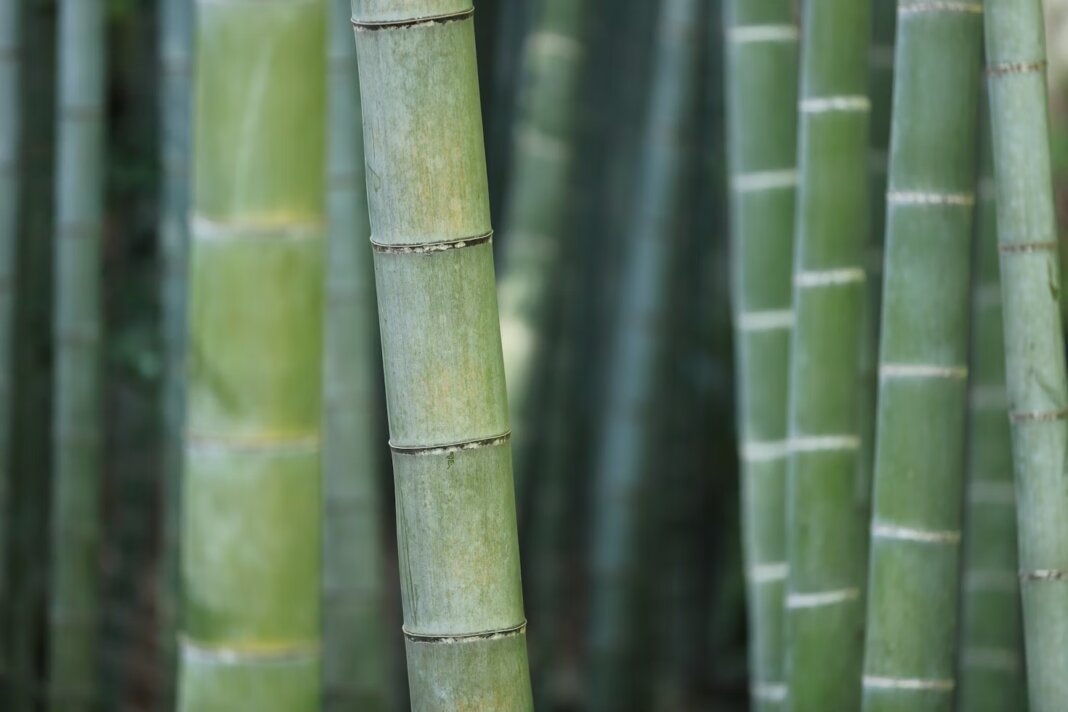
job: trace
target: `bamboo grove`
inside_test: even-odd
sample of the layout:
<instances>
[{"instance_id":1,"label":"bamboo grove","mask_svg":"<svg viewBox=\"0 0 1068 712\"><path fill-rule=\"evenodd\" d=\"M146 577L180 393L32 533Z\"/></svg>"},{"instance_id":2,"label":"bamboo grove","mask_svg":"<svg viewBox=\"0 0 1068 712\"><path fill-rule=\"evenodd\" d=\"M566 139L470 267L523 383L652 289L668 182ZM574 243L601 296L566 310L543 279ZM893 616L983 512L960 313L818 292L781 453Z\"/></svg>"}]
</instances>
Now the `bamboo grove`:
<instances>
[{"instance_id":1,"label":"bamboo grove","mask_svg":"<svg viewBox=\"0 0 1068 712\"><path fill-rule=\"evenodd\" d=\"M1063 36L1066 0L0 0L0 709L13 712L358 712L486 710L512 712L1063 712L1068 702L1067 298L1061 291L1063 204L1068 181L1068 65L1045 39Z\"/></svg>"}]
</instances>

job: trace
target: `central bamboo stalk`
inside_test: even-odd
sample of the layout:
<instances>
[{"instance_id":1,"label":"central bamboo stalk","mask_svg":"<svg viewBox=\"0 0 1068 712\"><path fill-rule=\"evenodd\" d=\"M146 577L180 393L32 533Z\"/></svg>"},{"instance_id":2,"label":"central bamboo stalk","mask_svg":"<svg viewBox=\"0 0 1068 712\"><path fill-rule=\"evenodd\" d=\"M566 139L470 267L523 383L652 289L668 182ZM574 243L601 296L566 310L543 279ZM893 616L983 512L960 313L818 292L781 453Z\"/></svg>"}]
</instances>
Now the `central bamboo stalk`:
<instances>
[{"instance_id":1,"label":"central bamboo stalk","mask_svg":"<svg viewBox=\"0 0 1068 712\"><path fill-rule=\"evenodd\" d=\"M508 412L493 265L486 170L475 56L473 10L470 0L354 0L353 13L361 86L369 203L396 493L399 560L411 699L414 710L502 709L532 710L520 574Z\"/></svg>"}]
</instances>

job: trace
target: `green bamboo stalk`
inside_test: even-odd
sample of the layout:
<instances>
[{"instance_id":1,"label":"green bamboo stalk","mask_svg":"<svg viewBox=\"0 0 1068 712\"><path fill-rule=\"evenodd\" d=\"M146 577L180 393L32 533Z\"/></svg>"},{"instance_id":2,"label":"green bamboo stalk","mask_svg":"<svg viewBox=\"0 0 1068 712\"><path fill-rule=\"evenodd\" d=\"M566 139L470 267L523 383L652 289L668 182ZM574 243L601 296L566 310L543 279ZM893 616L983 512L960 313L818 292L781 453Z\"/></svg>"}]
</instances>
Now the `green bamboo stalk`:
<instances>
[{"instance_id":1,"label":"green bamboo stalk","mask_svg":"<svg viewBox=\"0 0 1068 712\"><path fill-rule=\"evenodd\" d=\"M243 1L204 0L197 5L194 152L189 291L189 367L181 551L184 597L179 709L188 712L245 709L310 712L320 705L320 435L325 184L325 3L320 0L283 0L253 5Z\"/></svg>"},{"instance_id":2,"label":"green bamboo stalk","mask_svg":"<svg viewBox=\"0 0 1068 712\"><path fill-rule=\"evenodd\" d=\"M324 501L323 582L324 706L325 710L385 710L389 701L389 659L385 629L385 594L380 532L378 406L376 387L378 363L374 333L375 308L364 173L356 52L352 40L350 0L331 0L329 11L328 136L327 185L328 254L324 356L324 426L323 477Z\"/></svg>"},{"instance_id":3,"label":"green bamboo stalk","mask_svg":"<svg viewBox=\"0 0 1068 712\"><path fill-rule=\"evenodd\" d=\"M783 710L786 697L784 644L786 560L785 524L787 405L790 330L793 322L791 280L793 229L797 177L796 160L798 33L790 0L734 0L726 4L728 142L731 175L731 248L733 267L733 300L738 396L743 534L742 538L747 578L751 696L755 710Z\"/></svg>"},{"instance_id":4,"label":"green bamboo stalk","mask_svg":"<svg viewBox=\"0 0 1068 712\"><path fill-rule=\"evenodd\" d=\"M498 286L502 336L511 415L517 431L513 447L520 512L539 484L531 481L541 469L533 458L547 448L544 413L547 406L552 357L558 335L560 296L557 282L567 246L565 231L572 216L574 186L571 181L575 151L574 138L581 105L578 100L586 65L585 28L589 14L587 0L541 0L533 31L526 39L523 73L525 85L519 99L512 164L513 172L505 201L504 240L500 262L502 274Z\"/></svg>"},{"instance_id":5,"label":"green bamboo stalk","mask_svg":"<svg viewBox=\"0 0 1068 712\"><path fill-rule=\"evenodd\" d=\"M967 374L971 240L974 201L976 129L982 2L945 3L928 0L899 0L895 60L895 81L887 203L887 232L879 374L880 380L864 673L864 711L952 710L955 679Z\"/></svg>"},{"instance_id":6,"label":"green bamboo stalk","mask_svg":"<svg viewBox=\"0 0 1068 712\"><path fill-rule=\"evenodd\" d=\"M9 546L13 540L11 495L12 489L12 467L11 436L14 386L15 290L20 188L21 88L20 78L22 45L21 24L21 0L0 0L0 641L7 641L4 637L11 602L8 581ZM7 688L10 671L6 644L0 642L0 696Z\"/></svg>"},{"instance_id":7,"label":"green bamboo stalk","mask_svg":"<svg viewBox=\"0 0 1068 712\"><path fill-rule=\"evenodd\" d=\"M103 0L62 0L58 26L60 57L58 96L59 115L57 132L55 294L54 333L56 348L55 390L56 398L52 435L55 454L52 506L49 707L53 710L92 710L98 702L96 675L99 619L99 575L97 564L100 535L100 472L102 436L100 259L103 204L104 18Z\"/></svg>"},{"instance_id":8,"label":"green bamboo stalk","mask_svg":"<svg viewBox=\"0 0 1068 712\"><path fill-rule=\"evenodd\" d=\"M161 259L161 308L163 361L164 367L161 405L163 429L161 493L162 531L158 597L160 616L161 685L157 703L162 710L174 710L180 594L179 533L184 409L184 382L188 229L190 136L192 116L191 96L192 80L191 64L192 0L162 0L158 17L160 93L160 160L161 174L159 232Z\"/></svg>"},{"instance_id":9,"label":"green bamboo stalk","mask_svg":"<svg viewBox=\"0 0 1068 712\"><path fill-rule=\"evenodd\" d=\"M958 708L963 712L997 712L1026 708L1024 700L1023 638L1017 570L1015 493L1013 488L1011 436L1005 389L1005 361L993 174L993 161L987 101L980 100L980 172L973 257L972 319L967 443L963 581L962 586Z\"/></svg>"},{"instance_id":10,"label":"green bamboo stalk","mask_svg":"<svg viewBox=\"0 0 1068 712\"><path fill-rule=\"evenodd\" d=\"M592 710L646 709L649 691L643 665L651 648L645 634L648 621L642 610L648 597L649 528L652 511L649 506L650 472L659 456L658 397L667 351L673 259L678 246L677 219L685 184L685 159L689 146L682 143L696 115L698 52L697 36L703 3L693 0L669 0L660 5L656 53L641 160L641 186L620 275L622 288L612 338L603 425L594 459L590 590L589 701Z\"/></svg>"},{"instance_id":11,"label":"green bamboo stalk","mask_svg":"<svg viewBox=\"0 0 1068 712\"><path fill-rule=\"evenodd\" d=\"M860 363L865 282L865 237L868 226L867 175L868 118L867 75L871 0L812 0L804 4L800 94L799 169L794 270L794 337L791 356L789 417L790 461L787 491L788 576L787 581L787 657L789 710L856 710L859 706L865 550L864 521L855 502L859 449Z\"/></svg>"},{"instance_id":12,"label":"green bamboo stalk","mask_svg":"<svg viewBox=\"0 0 1068 712\"><path fill-rule=\"evenodd\" d=\"M402 598L412 708L416 710L494 709L531 710L533 706L527 662L507 406L493 268L485 157L475 58L473 10L470 0L415 0L402 4L380 0L353 0L353 13L360 71L370 212L396 493Z\"/></svg>"},{"instance_id":13,"label":"green bamboo stalk","mask_svg":"<svg viewBox=\"0 0 1068 712\"><path fill-rule=\"evenodd\" d=\"M1051 176L1042 4L1041 0L987 0L985 29L990 95L1005 340L1006 374L1014 456L1019 537L1019 562L1023 607L1029 696L1033 712L1061 710L1068 695L1068 589L1068 490L1064 486L1064 454L1068 446L1068 390L1066 386L1063 331L1058 302L1061 286Z\"/></svg>"}]
</instances>

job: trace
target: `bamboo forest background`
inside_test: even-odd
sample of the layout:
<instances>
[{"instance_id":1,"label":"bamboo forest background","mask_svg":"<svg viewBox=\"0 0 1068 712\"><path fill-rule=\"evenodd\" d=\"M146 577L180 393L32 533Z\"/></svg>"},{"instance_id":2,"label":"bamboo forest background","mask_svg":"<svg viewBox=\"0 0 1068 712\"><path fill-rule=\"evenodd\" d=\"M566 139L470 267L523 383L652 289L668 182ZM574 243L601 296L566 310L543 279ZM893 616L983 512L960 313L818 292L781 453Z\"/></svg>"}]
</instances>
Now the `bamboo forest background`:
<instances>
[{"instance_id":1,"label":"bamboo forest background","mask_svg":"<svg viewBox=\"0 0 1068 712\"><path fill-rule=\"evenodd\" d=\"M723 0L481 0L475 14L478 67L512 427L522 574L534 695L540 710L749 710L750 671L740 530L734 360L730 297ZM74 547L99 528L97 640L88 664L96 701L86 710L171 710L174 698L174 639L180 604L176 592L176 460L180 445L185 286L184 233L174 220L187 203L190 62L188 0L106 0L101 7L107 68L103 75L102 227L99 245L101 419L80 426L100 428L99 520L56 526L58 469L74 439L52 435L70 404L54 384L71 345L53 325L53 310L86 308L93 280L56 284L64 243L54 238L65 198L56 194L59 135L74 112L56 104L62 42L60 0L0 0L0 23L16 5L20 25L14 39L0 26L0 64L18 57L18 102L0 97L2 119L19 124L17 242L0 254L0 319L13 307L12 372L0 379L4 483L0 488L0 708L17 712L43 709L56 692L58 670L76 694L78 667L49 640L73 640L48 607L56 594L55 541ZM392 477L374 316L359 312L359 290L370 273L365 204L331 196L331 216L348 214L362 255L332 243L328 264L331 295L352 293L353 305L328 298L326 317L366 325L363 343L327 343L323 400L354 391L367 396L350 418L363 425L359 442L342 442L325 460L326 469L361 465L374 474L364 487L326 486L324 700L328 709L408 709ZM349 2L333 2L322 56L332 120L360 135ZM1068 50L1065 2L1049 2L1055 187L1061 224L1068 224ZM887 2L877 2L871 68L874 195L882 195L878 170L889 132ZM352 146L332 128L327 132L330 186L341 186L357 172ZM376 632L353 642L342 637L353 620ZM354 559L329 548L356 539L364 546ZM330 596L350 596L358 612L335 612ZM881 202L871 207L870 231L882 234ZM992 217L979 213L979 231L990 239ZM362 526L345 526L341 512L358 512ZM976 283L991 280L990 265L979 266ZM366 275L346 282L347 266Z\"/></svg>"}]
</instances>

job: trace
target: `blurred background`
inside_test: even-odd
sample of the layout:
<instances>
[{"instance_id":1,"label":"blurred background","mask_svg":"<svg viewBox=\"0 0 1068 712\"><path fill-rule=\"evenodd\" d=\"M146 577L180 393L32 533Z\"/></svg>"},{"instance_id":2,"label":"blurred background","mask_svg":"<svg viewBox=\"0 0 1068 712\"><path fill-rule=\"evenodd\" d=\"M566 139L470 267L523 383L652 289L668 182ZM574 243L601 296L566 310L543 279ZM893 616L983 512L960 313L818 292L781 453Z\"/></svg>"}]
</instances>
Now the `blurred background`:
<instances>
[{"instance_id":1,"label":"blurred background","mask_svg":"<svg viewBox=\"0 0 1068 712\"><path fill-rule=\"evenodd\" d=\"M635 441L603 443L615 417L629 416L644 429L640 496L630 503L641 526L619 546L630 546L626 610L629 683L647 710L747 710L746 634L739 534L727 243L721 2L701 3L701 18L675 37L658 32L658 2L596 0L578 38L584 61L569 144L575 167L563 187L567 197L555 275L543 289L521 283L501 302L538 313L533 385L514 419L518 507L532 670L539 710L583 710L585 668L597 648L591 611L605 591L593 546L607 494L599 479L607 448L639 448ZM164 403L166 351L162 314L160 61L158 4L147 0L107 0L106 215L102 257L106 356L102 536L101 709L123 711L163 709L170 693L161 596L165 599L164 468L167 434ZM4 667L10 690L33 710L42 703L47 677L48 526L53 346L51 324L56 97L56 0L22 0L22 195L16 264L18 273L8 567L9 595L4 610ZM519 154L532 139L524 124L536 111L554 111L553 97L533 97L527 50L536 31L538 0L481 0L475 16L489 178L498 253L509 250L508 214ZM379 402L382 581L390 710L407 708L384 406ZM618 307L638 289L623 269L625 247L652 231L667 242L673 277L654 298L663 317L655 324L621 324ZM1047 0L1057 193L1062 222L1068 217L1068 0ZM636 375L620 364L619 329L639 339L655 339L655 366ZM623 415L611 395L637 377L654 397L643 413ZM505 352L515 333L504 323ZM665 60L664 40L676 51Z\"/></svg>"}]
</instances>

